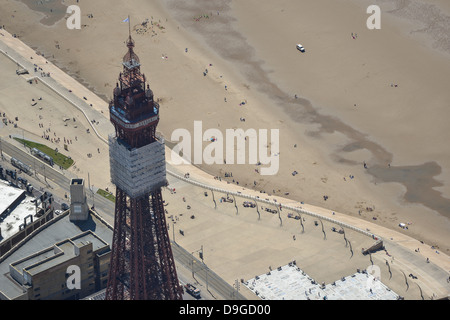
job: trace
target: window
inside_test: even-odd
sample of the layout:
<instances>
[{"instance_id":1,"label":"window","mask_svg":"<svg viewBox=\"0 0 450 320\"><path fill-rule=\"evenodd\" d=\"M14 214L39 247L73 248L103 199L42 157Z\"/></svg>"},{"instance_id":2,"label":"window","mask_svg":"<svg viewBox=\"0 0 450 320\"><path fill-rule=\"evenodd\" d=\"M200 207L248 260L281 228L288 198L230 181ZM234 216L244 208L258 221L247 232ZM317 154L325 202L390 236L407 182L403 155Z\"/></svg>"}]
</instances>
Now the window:
<instances>
[{"instance_id":1,"label":"window","mask_svg":"<svg viewBox=\"0 0 450 320\"><path fill-rule=\"evenodd\" d=\"M78 213L76 214L82 213L82 209L81 205L74 205L74 213Z\"/></svg>"}]
</instances>

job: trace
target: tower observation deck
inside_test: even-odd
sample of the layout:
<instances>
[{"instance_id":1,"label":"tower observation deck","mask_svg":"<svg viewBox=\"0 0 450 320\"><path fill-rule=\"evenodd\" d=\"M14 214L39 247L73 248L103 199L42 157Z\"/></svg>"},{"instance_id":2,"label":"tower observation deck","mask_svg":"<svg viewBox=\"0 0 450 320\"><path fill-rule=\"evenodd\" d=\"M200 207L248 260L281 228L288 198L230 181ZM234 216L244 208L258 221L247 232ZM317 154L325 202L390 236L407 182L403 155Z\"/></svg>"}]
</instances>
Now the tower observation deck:
<instances>
[{"instance_id":1,"label":"tower observation deck","mask_svg":"<svg viewBox=\"0 0 450 320\"><path fill-rule=\"evenodd\" d=\"M106 293L106 300L182 300L182 290L177 277L172 251L166 225L161 188L167 185L164 141L156 135L156 128L159 121L159 105L154 100L153 93L148 84L145 75L141 73L140 61L134 50L135 43L130 34L127 43L128 51L123 59L123 71L119 76L119 80L114 91L114 97L109 106L111 121L115 128L115 134L109 137L110 153L111 180L116 186L115 218L109 278Z\"/></svg>"}]
</instances>

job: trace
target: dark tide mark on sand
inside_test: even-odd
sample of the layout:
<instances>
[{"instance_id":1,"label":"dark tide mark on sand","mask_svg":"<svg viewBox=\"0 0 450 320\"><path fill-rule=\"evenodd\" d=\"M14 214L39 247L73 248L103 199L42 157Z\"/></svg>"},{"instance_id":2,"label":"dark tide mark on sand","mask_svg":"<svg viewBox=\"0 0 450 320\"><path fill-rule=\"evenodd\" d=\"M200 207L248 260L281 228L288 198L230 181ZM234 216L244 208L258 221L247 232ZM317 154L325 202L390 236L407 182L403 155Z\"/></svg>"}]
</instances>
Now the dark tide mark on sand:
<instances>
[{"instance_id":1,"label":"dark tide mark on sand","mask_svg":"<svg viewBox=\"0 0 450 320\"><path fill-rule=\"evenodd\" d=\"M432 42L432 47L448 54L450 54L450 17L436 5L428 2L431 1L399 0L374 0L379 5L387 3L394 8L386 12L395 16L422 25L418 29L410 31L410 34L418 33L426 35Z\"/></svg>"},{"instance_id":2,"label":"dark tide mark on sand","mask_svg":"<svg viewBox=\"0 0 450 320\"><path fill-rule=\"evenodd\" d=\"M413 203L417 203L425 205L429 208L436 211L449 218L450 218L450 199L443 198L441 192L433 189L444 185L432 177L438 176L441 172L441 167L435 162L428 162L424 164L413 166L407 166L389 167L376 165L368 168L367 170L377 181L384 182L395 182L400 183L406 187L406 192L403 198L408 202Z\"/></svg>"},{"instance_id":3,"label":"dark tide mark on sand","mask_svg":"<svg viewBox=\"0 0 450 320\"><path fill-rule=\"evenodd\" d=\"M65 17L67 9L67 6L62 3L62 0L19 0L28 6L31 10L43 13L46 15L43 19L41 19L40 23L47 26L51 26L53 25Z\"/></svg>"},{"instance_id":4,"label":"dark tide mark on sand","mask_svg":"<svg viewBox=\"0 0 450 320\"><path fill-rule=\"evenodd\" d=\"M367 172L380 182L395 182L403 184L407 189L405 196L406 201L421 204L440 213L445 216L450 217L450 200L443 197L441 193L432 188L442 185L433 178L441 172L440 166L435 162L431 162L416 166L388 167L393 159L393 155L378 144L374 142L365 134L356 130L336 117L320 114L309 100L303 98L293 99L292 95L281 90L268 76L269 72L263 68L264 61L258 60L256 52L248 43L245 37L236 30L232 24L237 21L232 15L231 0L199 0L195 1L173 0L161 1L176 20L188 30L202 38L209 47L223 58L237 67L240 71L252 84L258 90L265 93L269 98L282 108L291 119L299 123L318 124L318 130L306 132L311 137L319 139L323 134L330 134L337 132L344 134L351 142L333 151L333 158L340 163L355 164L355 162L345 159L345 153L363 149L367 150L373 155ZM195 17L204 14L211 15L207 20L195 21Z\"/></svg>"}]
</instances>

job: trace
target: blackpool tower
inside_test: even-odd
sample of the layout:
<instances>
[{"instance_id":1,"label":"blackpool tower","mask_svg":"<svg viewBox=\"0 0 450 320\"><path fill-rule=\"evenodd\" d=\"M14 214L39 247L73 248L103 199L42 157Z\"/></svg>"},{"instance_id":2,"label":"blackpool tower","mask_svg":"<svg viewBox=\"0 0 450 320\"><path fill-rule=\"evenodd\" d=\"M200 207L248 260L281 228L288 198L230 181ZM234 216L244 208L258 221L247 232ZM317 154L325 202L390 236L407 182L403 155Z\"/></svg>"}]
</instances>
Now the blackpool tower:
<instances>
[{"instance_id":1,"label":"blackpool tower","mask_svg":"<svg viewBox=\"0 0 450 320\"><path fill-rule=\"evenodd\" d=\"M106 300L182 300L182 289L179 283L166 224L161 188L167 185L164 141L156 135L156 129L159 119L159 105L154 100L153 93L140 69L140 61L134 50L135 44L130 34L127 43L128 51L123 59L123 69L114 92L114 97L109 106L111 121L115 128L115 135L109 136L111 179L116 188L114 231L109 276L106 292Z\"/></svg>"}]
</instances>

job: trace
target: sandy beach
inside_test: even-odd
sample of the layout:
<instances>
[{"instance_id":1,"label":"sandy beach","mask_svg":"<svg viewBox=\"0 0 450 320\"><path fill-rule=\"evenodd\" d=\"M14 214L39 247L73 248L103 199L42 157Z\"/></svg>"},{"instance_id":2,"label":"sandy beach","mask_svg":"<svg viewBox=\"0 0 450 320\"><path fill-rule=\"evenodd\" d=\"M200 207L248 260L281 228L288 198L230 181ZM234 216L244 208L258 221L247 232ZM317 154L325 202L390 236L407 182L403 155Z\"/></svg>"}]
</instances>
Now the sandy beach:
<instances>
[{"instance_id":1,"label":"sandy beach","mask_svg":"<svg viewBox=\"0 0 450 320\"><path fill-rule=\"evenodd\" d=\"M174 129L183 128L193 132L194 121L202 121L204 129L280 129L280 171L274 176L260 176L255 165L201 165L200 168L213 175L271 195L281 196L363 219L402 232L437 248L448 255L450 248L450 151L448 147L450 132L447 128L450 74L449 5L444 1L410 1L402 7L402 1L372 1L382 8L382 30L368 30L366 26L368 1L255 1L153 1L135 0L126 2L99 0L79 3L82 13L82 30L70 30L65 27L64 11L47 12L30 9L24 1L1 1L0 25L74 77L109 102L126 49L124 42L128 35L128 23L121 22L130 14L136 49L151 87L161 104L161 121L158 128L168 141ZM91 174L91 179L100 187L110 187L107 179ZM89 160L83 158L86 152L70 154L79 163L88 166ZM40 138L41 130L34 125L25 129ZM294 46L298 43L305 45L306 53L301 55ZM408 223L408 230L399 229L399 223ZM140 24L147 19L151 23L145 28ZM232 172L233 178L225 178L225 172ZM47 7L54 5L58 1L50 1ZM104 107L103 112L108 119L108 110ZM77 1L64 1L65 6Z\"/></svg>"}]
</instances>

